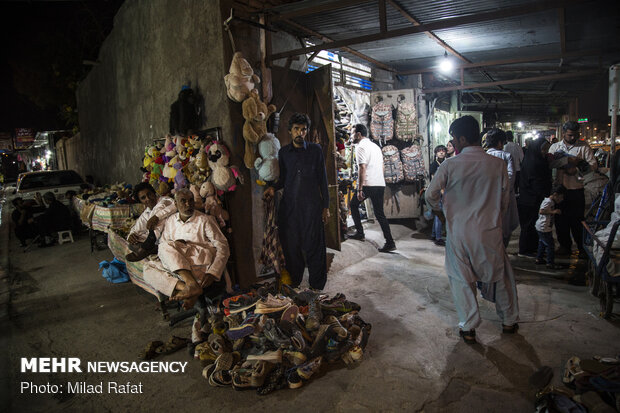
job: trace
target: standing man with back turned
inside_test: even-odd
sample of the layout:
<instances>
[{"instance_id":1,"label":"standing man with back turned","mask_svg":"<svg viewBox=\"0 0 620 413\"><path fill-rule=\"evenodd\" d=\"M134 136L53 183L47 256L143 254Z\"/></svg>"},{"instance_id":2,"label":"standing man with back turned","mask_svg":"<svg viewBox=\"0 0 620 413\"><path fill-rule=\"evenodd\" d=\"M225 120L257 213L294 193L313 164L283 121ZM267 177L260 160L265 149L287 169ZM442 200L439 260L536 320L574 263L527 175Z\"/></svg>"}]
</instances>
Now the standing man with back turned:
<instances>
[{"instance_id":1,"label":"standing man with back turned","mask_svg":"<svg viewBox=\"0 0 620 413\"><path fill-rule=\"evenodd\" d=\"M326 247L324 225L329 217L329 199L327 177L323 152L320 144L310 143L305 140L311 123L307 114L296 113L289 118L288 128L293 142L281 148L279 154L280 178L275 185L266 189L263 195L268 198L274 196L276 190L284 189L278 212L278 220L279 234L286 262L285 266L291 276L293 287L298 287L301 282L306 265L308 266L310 287L317 290L323 290L327 278Z\"/></svg>"},{"instance_id":2,"label":"standing man with back turned","mask_svg":"<svg viewBox=\"0 0 620 413\"><path fill-rule=\"evenodd\" d=\"M496 311L501 321L504 333L514 333L518 327L518 305L514 274L502 240L502 216L508 205L510 191L506 165L503 160L487 154L482 149L478 122L470 115L454 120L449 130L459 155L444 161L437 171L426 192L426 199L435 214L441 217L445 214L447 237L445 265L459 321L460 334L467 344L475 343L475 328L481 323L476 296L476 282L482 282L489 301L495 301ZM444 190L443 213L439 206L442 190Z\"/></svg>"},{"instance_id":3,"label":"standing man with back turned","mask_svg":"<svg viewBox=\"0 0 620 413\"><path fill-rule=\"evenodd\" d=\"M384 200L385 182L383 168L383 155L381 149L367 137L367 128L361 124L356 124L353 129L353 142L357 144L356 149L356 158L358 166L358 183L357 194L351 201L350 205L351 213L356 229L356 233L348 238L360 240L365 240L364 232L361 221L359 210L359 206L366 198L370 198L375 216L379 223L385 238L385 243L383 247L378 250L381 252L390 252L396 249L395 243L392 237L388 221L384 213L383 204Z\"/></svg>"}]
</instances>

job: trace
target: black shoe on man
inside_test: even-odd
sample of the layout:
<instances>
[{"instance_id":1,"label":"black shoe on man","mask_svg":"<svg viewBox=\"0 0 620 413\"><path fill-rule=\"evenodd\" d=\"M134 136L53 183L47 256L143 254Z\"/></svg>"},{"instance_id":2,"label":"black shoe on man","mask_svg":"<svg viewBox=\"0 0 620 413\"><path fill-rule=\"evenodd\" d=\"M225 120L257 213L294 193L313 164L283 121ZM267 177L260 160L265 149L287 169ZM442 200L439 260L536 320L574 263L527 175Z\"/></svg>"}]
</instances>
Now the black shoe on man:
<instances>
[{"instance_id":1,"label":"black shoe on man","mask_svg":"<svg viewBox=\"0 0 620 413\"><path fill-rule=\"evenodd\" d=\"M379 249L379 252L386 253L391 252L396 250L395 242L389 243L387 241L383 247Z\"/></svg>"},{"instance_id":2,"label":"black shoe on man","mask_svg":"<svg viewBox=\"0 0 620 413\"><path fill-rule=\"evenodd\" d=\"M362 233L357 232L353 234L348 236L349 239L352 239L361 241L365 241L365 235Z\"/></svg>"}]
</instances>

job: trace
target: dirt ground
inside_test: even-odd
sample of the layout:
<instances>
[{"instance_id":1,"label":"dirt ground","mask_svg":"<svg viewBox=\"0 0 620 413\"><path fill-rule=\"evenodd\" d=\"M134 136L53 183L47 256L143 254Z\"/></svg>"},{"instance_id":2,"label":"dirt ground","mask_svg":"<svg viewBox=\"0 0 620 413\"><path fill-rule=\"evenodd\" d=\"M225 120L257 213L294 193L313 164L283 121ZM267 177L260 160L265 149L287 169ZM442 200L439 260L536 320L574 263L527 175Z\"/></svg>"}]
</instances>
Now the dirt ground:
<instances>
[{"instance_id":1,"label":"dirt ground","mask_svg":"<svg viewBox=\"0 0 620 413\"><path fill-rule=\"evenodd\" d=\"M171 329L162 319L155 298L131 284L109 284L97 269L100 261L113 258L107 249L90 254L88 237L82 235L73 243L22 252L14 238L1 249L4 260L8 259L9 271L3 273L1 296L4 300L0 343L3 350L1 386L3 411L152 411L181 410L304 412L328 411L343 412L407 411L412 412L533 412L535 390L528 386L528 377L544 364L554 368L553 382L559 386L564 364L569 357L614 356L620 352L620 316L605 321L598 316L598 301L583 288L568 284L572 272L583 270L583 262L566 271L541 272L533 263L512 257L518 283L521 329L513 336L503 335L493 305L480 300L483 323L477 331L478 345L468 346L459 338L455 311L443 265L444 249L431 243L426 236L401 225L391 226L399 249L393 254L378 254L375 247L383 242L378 225L369 226L366 242L348 240L334 256L325 291L330 294L341 292L362 306L361 316L374 326L363 362L353 370L338 366L326 368L300 389L279 391L260 397L253 391L238 392L230 388L212 388L201 375L201 365L182 350L157 360L188 362L185 373L20 373L20 359L35 357L78 357L84 366L88 361L139 361L138 354L150 340L166 340L172 335L190 337L189 320ZM142 394L69 394L66 382L142 384ZM65 391L56 394L21 392L22 385L62 385ZM6 219L1 233L7 236Z\"/></svg>"}]
</instances>

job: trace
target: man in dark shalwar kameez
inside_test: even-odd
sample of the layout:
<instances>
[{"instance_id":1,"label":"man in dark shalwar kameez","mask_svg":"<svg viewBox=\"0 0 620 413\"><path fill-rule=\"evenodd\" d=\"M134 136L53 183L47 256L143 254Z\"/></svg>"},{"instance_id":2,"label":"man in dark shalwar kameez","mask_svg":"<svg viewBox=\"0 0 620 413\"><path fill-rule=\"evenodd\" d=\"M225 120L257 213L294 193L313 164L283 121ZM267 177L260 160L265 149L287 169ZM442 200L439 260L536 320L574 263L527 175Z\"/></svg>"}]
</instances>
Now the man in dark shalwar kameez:
<instances>
[{"instance_id":1,"label":"man in dark shalwar kameez","mask_svg":"<svg viewBox=\"0 0 620 413\"><path fill-rule=\"evenodd\" d=\"M306 142L305 139L310 127L310 118L305 114L296 113L289 119L288 128L293 142L281 148L279 152L280 177L278 182L265 190L264 197L273 197L276 190L283 189L283 193L279 208L278 218L279 234L286 262L285 266L291 276L293 288L301 283L305 267L308 266L310 287L317 290L322 290L326 282L326 249L324 225L329 217L329 201L327 177L323 152L319 144Z\"/></svg>"}]
</instances>

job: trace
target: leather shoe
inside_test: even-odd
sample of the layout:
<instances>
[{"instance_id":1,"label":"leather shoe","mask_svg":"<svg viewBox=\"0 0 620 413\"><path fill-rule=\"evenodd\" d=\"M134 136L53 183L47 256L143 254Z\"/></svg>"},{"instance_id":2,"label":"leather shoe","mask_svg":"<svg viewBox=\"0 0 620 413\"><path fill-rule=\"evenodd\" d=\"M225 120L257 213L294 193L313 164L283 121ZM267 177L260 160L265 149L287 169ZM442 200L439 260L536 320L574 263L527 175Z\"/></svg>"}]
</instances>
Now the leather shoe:
<instances>
[{"instance_id":1,"label":"leather shoe","mask_svg":"<svg viewBox=\"0 0 620 413\"><path fill-rule=\"evenodd\" d=\"M395 251L396 249L396 247L394 243L386 243L383 247L379 249L379 252L385 253Z\"/></svg>"},{"instance_id":2,"label":"leather shoe","mask_svg":"<svg viewBox=\"0 0 620 413\"><path fill-rule=\"evenodd\" d=\"M365 235L361 233L357 232L353 234L348 236L349 239L352 239L361 241L365 241Z\"/></svg>"}]
</instances>

